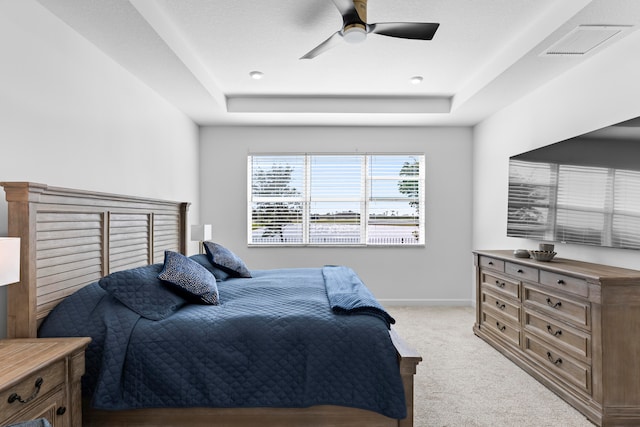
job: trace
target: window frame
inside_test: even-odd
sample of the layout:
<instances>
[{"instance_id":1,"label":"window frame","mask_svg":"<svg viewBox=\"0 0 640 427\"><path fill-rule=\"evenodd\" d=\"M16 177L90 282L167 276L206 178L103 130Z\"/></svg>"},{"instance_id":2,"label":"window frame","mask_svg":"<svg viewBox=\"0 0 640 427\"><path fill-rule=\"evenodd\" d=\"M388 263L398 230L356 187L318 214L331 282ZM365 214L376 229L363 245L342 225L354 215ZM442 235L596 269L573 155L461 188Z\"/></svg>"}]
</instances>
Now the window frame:
<instances>
[{"instance_id":1,"label":"window frame","mask_svg":"<svg viewBox=\"0 0 640 427\"><path fill-rule=\"evenodd\" d=\"M247 247L369 247L378 248L382 247L405 248L426 246L425 225L426 157L424 153L406 152L342 152L304 153L288 152L284 153L257 152L247 154ZM270 242L262 243L253 241L253 204L260 200L264 201L269 198L253 198L253 157L304 157L303 166L303 194L297 198L287 198L286 201L299 201L303 204L301 225L302 229L302 242ZM407 159L415 158L419 165L418 174L415 179L418 184L418 191L416 213L418 239L417 243L370 243L370 236L371 227L370 206L375 202L385 201L404 202L409 200L405 197L396 197L388 198L372 196L372 185L375 181L392 180L398 181L403 178L399 170L396 177L371 177L370 160L376 156L392 156L403 157ZM333 156L360 157L360 196L357 201L352 197L343 198L337 197L314 197L311 193L311 163L313 158L319 156ZM310 230L313 202L319 201L347 201L360 204L359 242L342 243L338 242L320 243L311 241Z\"/></svg>"}]
</instances>

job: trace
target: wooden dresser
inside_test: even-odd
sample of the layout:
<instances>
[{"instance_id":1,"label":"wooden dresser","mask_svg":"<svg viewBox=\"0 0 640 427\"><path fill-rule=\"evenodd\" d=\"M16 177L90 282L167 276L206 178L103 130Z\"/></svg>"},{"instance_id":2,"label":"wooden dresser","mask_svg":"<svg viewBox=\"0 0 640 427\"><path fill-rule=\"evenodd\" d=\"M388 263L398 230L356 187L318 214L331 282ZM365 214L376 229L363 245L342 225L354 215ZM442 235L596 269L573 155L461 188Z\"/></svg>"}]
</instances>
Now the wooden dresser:
<instances>
[{"instance_id":1,"label":"wooden dresser","mask_svg":"<svg viewBox=\"0 0 640 427\"><path fill-rule=\"evenodd\" d=\"M474 332L598 425L605 426L640 426L640 271L557 258L548 262L513 257L513 251L474 251L476 274L476 320Z\"/></svg>"},{"instance_id":2,"label":"wooden dresser","mask_svg":"<svg viewBox=\"0 0 640 427\"><path fill-rule=\"evenodd\" d=\"M47 339L16 339L0 340L0 426L46 417L53 427L82 427L82 409L80 380L84 372L84 351L90 340L89 338L63 338Z\"/></svg>"}]
</instances>

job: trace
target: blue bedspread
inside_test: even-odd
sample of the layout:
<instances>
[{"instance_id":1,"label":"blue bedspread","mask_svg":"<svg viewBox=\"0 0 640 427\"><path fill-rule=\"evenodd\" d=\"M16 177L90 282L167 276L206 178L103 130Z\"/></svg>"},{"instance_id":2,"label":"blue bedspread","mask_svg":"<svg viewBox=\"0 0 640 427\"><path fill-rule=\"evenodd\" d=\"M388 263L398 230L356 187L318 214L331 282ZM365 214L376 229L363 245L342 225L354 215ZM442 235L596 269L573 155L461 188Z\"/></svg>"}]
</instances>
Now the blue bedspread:
<instances>
[{"instance_id":1,"label":"blue bedspread","mask_svg":"<svg viewBox=\"0 0 640 427\"><path fill-rule=\"evenodd\" d=\"M83 381L84 393L91 395L94 408L112 410L151 407L303 407L326 404L354 407L376 411L392 418L406 418L405 398L395 350L388 333L388 325L392 321L349 268L326 267L310 269L253 270L251 279L235 278L218 283L221 304L217 306L188 304L164 320L152 321L141 317L111 297L96 284L85 287L56 307L40 328L39 336L91 336L93 340L86 353L87 373ZM338 303L346 302L353 307L342 307L340 311L354 308L357 315L346 316L335 313L329 300L337 296ZM363 302L346 298L345 284L355 282Z\"/></svg>"}]
</instances>

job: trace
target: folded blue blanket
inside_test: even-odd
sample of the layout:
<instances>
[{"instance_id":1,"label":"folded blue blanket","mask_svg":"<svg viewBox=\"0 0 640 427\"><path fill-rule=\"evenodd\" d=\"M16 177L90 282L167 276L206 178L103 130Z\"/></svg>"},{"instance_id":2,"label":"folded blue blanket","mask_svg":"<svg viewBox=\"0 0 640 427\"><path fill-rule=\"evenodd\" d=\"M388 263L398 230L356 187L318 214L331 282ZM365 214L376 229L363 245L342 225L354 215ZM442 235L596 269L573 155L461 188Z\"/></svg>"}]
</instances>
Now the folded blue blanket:
<instances>
[{"instance_id":1,"label":"folded blue blanket","mask_svg":"<svg viewBox=\"0 0 640 427\"><path fill-rule=\"evenodd\" d=\"M388 329L395 321L384 309L363 283L357 274L351 268L343 266L324 266L323 273L328 299L331 307L334 312L340 314L367 314L379 317L384 320Z\"/></svg>"}]
</instances>

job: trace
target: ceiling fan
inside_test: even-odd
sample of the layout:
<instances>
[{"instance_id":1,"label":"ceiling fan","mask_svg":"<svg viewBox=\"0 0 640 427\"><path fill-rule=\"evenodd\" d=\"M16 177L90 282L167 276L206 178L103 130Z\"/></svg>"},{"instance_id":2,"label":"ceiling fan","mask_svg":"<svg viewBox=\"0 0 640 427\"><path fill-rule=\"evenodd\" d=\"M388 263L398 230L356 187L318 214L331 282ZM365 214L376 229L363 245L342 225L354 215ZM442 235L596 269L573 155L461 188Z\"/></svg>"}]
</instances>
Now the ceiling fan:
<instances>
[{"instance_id":1,"label":"ceiling fan","mask_svg":"<svg viewBox=\"0 0 640 427\"><path fill-rule=\"evenodd\" d=\"M351 43L358 43L364 41L369 33L399 38L425 40L431 40L440 24L436 23L397 22L377 23L367 24L367 0L332 0L343 17L343 27L326 40L303 56L299 59L311 59L344 41Z\"/></svg>"}]
</instances>

